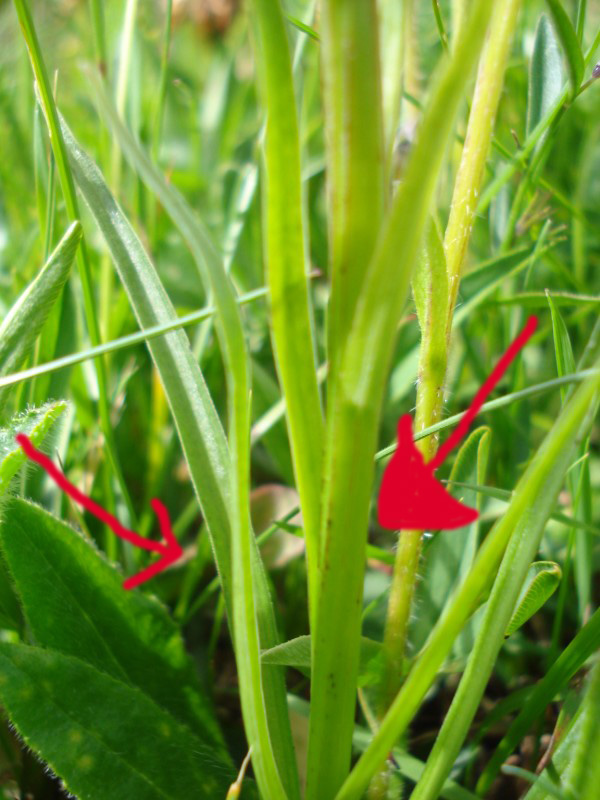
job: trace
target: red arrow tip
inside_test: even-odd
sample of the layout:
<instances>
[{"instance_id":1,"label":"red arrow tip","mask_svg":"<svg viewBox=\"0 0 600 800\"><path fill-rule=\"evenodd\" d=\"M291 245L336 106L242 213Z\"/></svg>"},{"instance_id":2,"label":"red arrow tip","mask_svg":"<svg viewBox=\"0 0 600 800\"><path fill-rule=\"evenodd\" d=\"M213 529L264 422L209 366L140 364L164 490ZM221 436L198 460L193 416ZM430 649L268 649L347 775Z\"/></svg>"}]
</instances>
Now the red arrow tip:
<instances>
[{"instance_id":1,"label":"red arrow tip","mask_svg":"<svg viewBox=\"0 0 600 800\"><path fill-rule=\"evenodd\" d=\"M25 434L17 434L16 440L28 458L39 464L45 470L61 489L110 528L119 537L138 547L162 555L159 560L137 574L125 580L123 585L125 589L131 589L150 579L171 565L181 557L183 551L172 530L167 509L158 499L153 499L151 505L157 516L162 534L163 541L159 542L146 539L138 534L125 528L116 518L73 485L51 460L34 446Z\"/></svg>"}]
</instances>

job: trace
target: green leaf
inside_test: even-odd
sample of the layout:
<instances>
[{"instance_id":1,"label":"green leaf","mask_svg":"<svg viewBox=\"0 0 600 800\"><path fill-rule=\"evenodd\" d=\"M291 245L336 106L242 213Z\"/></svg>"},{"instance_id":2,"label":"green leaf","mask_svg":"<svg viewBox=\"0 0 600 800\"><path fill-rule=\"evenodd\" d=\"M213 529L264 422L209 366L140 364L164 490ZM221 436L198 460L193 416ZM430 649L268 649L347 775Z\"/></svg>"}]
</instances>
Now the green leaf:
<instances>
[{"instance_id":1,"label":"green leaf","mask_svg":"<svg viewBox=\"0 0 600 800\"><path fill-rule=\"evenodd\" d=\"M1 643L0 648L0 700L11 721L26 743L63 779L68 790L82 800L113 800L126 797L148 800L180 800L185 797L224 797L234 777L231 764L208 744L194 735L139 690L99 671L78 659L38 647Z\"/></svg>"},{"instance_id":2,"label":"green leaf","mask_svg":"<svg viewBox=\"0 0 600 800\"><path fill-rule=\"evenodd\" d=\"M0 546L19 595L29 627L38 643L83 660L123 682L139 687L154 701L209 742L216 749L223 749L222 738L213 717L210 705L202 694L193 663L186 653L178 630L162 606L152 598L140 592L122 590L122 577L104 558L89 541L69 526L33 504L14 498L6 505L0 529Z\"/></svg>"},{"instance_id":3,"label":"green leaf","mask_svg":"<svg viewBox=\"0 0 600 800\"><path fill-rule=\"evenodd\" d=\"M538 611L555 591L560 583L562 572L558 564L547 561L533 562L530 568L518 600L516 608L508 624L505 635L510 636Z\"/></svg>"},{"instance_id":4,"label":"green leaf","mask_svg":"<svg viewBox=\"0 0 600 800\"><path fill-rule=\"evenodd\" d=\"M11 308L0 327L0 375L18 370L29 354L69 275L82 234L81 224L74 222L69 228L34 280L23 292ZM0 408L6 400L7 392L0 393Z\"/></svg>"},{"instance_id":5,"label":"green leaf","mask_svg":"<svg viewBox=\"0 0 600 800\"><path fill-rule=\"evenodd\" d=\"M569 70L570 81L572 86L572 95L575 97L581 85L584 72L584 59L580 44L574 27L560 0L546 0L551 15L566 56Z\"/></svg>"},{"instance_id":6,"label":"green leaf","mask_svg":"<svg viewBox=\"0 0 600 800\"><path fill-rule=\"evenodd\" d=\"M311 635L303 635L287 641L273 648L262 651L261 658L263 664L279 665L296 668L310 677L311 663ZM382 647L381 643L366 637L361 637L361 649L358 686L373 685L381 675L373 662L380 661Z\"/></svg>"},{"instance_id":7,"label":"green leaf","mask_svg":"<svg viewBox=\"0 0 600 800\"><path fill-rule=\"evenodd\" d=\"M528 137L552 108L556 102L561 93L563 81L562 64L558 43L553 27L546 16L542 13L536 31L533 54L530 66L526 132Z\"/></svg>"}]
</instances>

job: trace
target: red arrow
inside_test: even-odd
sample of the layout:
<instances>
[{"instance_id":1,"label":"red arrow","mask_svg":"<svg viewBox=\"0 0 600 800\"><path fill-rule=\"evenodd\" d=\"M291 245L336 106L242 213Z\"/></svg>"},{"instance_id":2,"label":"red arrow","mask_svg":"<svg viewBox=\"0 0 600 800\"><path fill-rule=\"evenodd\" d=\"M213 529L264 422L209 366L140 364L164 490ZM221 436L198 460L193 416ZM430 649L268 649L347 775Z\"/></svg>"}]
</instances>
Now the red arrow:
<instances>
[{"instance_id":1,"label":"red arrow","mask_svg":"<svg viewBox=\"0 0 600 800\"><path fill-rule=\"evenodd\" d=\"M152 499L151 505L158 519L164 542L160 542L149 540L122 526L116 518L74 486L49 458L35 447L26 435L20 434L15 437L17 442L22 448L27 457L41 466L57 484L61 489L110 528L119 537L138 547L161 555L160 559L135 575L125 580L123 585L126 590L132 589L155 576L179 559L184 552L173 534L167 509L158 499Z\"/></svg>"},{"instance_id":2,"label":"red arrow","mask_svg":"<svg viewBox=\"0 0 600 800\"><path fill-rule=\"evenodd\" d=\"M537 325L537 318L531 315L522 331L507 349L461 419L456 429L441 447L431 461L425 463L422 455L415 445L412 432L412 420L409 414L403 416L398 423L398 446L384 473L378 501L378 517L381 527L392 530L426 530L455 529L471 523L478 517L478 512L454 499L433 475L449 453L462 439L487 398L519 352L533 335Z\"/></svg>"}]
</instances>

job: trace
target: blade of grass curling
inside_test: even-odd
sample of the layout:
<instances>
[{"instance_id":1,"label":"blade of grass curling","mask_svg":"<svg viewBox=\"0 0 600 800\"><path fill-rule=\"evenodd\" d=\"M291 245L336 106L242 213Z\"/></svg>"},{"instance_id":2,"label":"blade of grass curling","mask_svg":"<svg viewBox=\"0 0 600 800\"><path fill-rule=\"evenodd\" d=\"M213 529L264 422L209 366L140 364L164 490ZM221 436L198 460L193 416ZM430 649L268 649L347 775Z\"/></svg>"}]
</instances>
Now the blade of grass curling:
<instances>
[{"instance_id":1,"label":"blade of grass curling","mask_svg":"<svg viewBox=\"0 0 600 800\"><path fill-rule=\"evenodd\" d=\"M485 768L477 784L477 793L483 797L488 792L495 777L501 766L531 728L535 721L540 718L549 704L558 693L567 686L569 681L584 664L600 647L600 610L599 608L563 651L547 673L535 687L517 716L512 722Z\"/></svg>"},{"instance_id":2,"label":"blade of grass curling","mask_svg":"<svg viewBox=\"0 0 600 800\"><path fill-rule=\"evenodd\" d=\"M255 609L247 604L248 597L235 584L249 586L250 575L233 574L233 595L225 595L239 659L252 653L254 679L260 666L259 650L276 646L279 642L270 596L270 591L248 516L249 501L250 427L250 368L238 298L216 247L207 229L179 192L168 183L121 121L116 110L109 100L96 73L87 73L95 89L102 114L108 121L125 157L155 195L180 231L191 251L206 292L212 295L216 310L215 323L226 368L228 387L228 409L231 459L238 464L233 473L232 496L239 495L231 525L241 525L232 541L238 541L242 537L249 540L248 549L243 551L244 558L250 559L246 564L252 566L254 587L249 596L258 605ZM285 697L285 688L282 670L263 669L263 688L273 748L281 767L288 794L293 797L297 791L297 777ZM238 598L243 598L248 615L245 619L246 627L258 620L260 644L237 646L238 634L245 640L249 632L240 633L235 618L235 605ZM260 758L261 749L257 742L249 742L253 747L253 763ZM241 468L246 463L246 474ZM260 711L255 709L253 717Z\"/></svg>"},{"instance_id":3,"label":"blade of grass curling","mask_svg":"<svg viewBox=\"0 0 600 800\"><path fill-rule=\"evenodd\" d=\"M37 35L27 0L14 0L14 4L29 55L43 112L45 117L68 216L71 222L79 220L79 213L73 178L69 166L67 154L61 133L58 115ZM117 453L110 416L110 406L107 390L107 377L104 363L101 359L96 366L99 398L98 403L100 422L109 461L133 523L135 522L135 515L127 487L124 480ZM83 291L85 315L90 339L93 346L100 344L100 335L95 303L91 270L85 239L82 239L76 258ZM114 541L114 537L110 537L109 541Z\"/></svg>"},{"instance_id":4,"label":"blade of grass curling","mask_svg":"<svg viewBox=\"0 0 600 800\"><path fill-rule=\"evenodd\" d=\"M456 637L476 606L479 598L493 580L505 549L515 531L523 533L523 528L535 524L539 517L545 517L548 510L545 496L548 485L556 480L555 473L559 473L562 478L570 462L564 463L563 454L572 446L600 386L600 374L596 369L581 385L564 408L516 486L511 502L502 518L497 522L480 547L473 567L447 606L422 651L414 661L408 676L371 743L337 796L336 800L356 800L374 772L385 758L396 740L410 723L448 654ZM517 546L523 536L516 535Z\"/></svg>"},{"instance_id":5,"label":"blade of grass curling","mask_svg":"<svg viewBox=\"0 0 600 800\"><path fill-rule=\"evenodd\" d=\"M267 116L264 144L262 184L266 271L270 295L271 328L277 369L286 403L286 414L297 486L303 514L307 551L310 613L312 621L318 586L320 493L321 487L323 418L316 374L315 350L308 288L306 248L301 196L300 150L292 69L286 30L279 0L250 0L247 4L260 89Z\"/></svg>"},{"instance_id":6,"label":"blade of grass curling","mask_svg":"<svg viewBox=\"0 0 600 800\"><path fill-rule=\"evenodd\" d=\"M23 364L62 290L69 276L71 268L82 234L81 225L76 222L71 224L35 279L24 291L10 309L0 328L0 374L17 369ZM5 405L7 394L6 390L0 392L0 409Z\"/></svg>"},{"instance_id":7,"label":"blade of grass curling","mask_svg":"<svg viewBox=\"0 0 600 800\"><path fill-rule=\"evenodd\" d=\"M307 785L307 798L332 798L349 771L354 716L366 537L379 414L399 316L406 299L409 282L457 108L481 47L491 12L490 4L481 0L473 4L473 12L456 49L456 57L445 64L435 86L404 176L383 227L380 238L364 282L352 327L340 355L338 387L327 429L322 518L319 606L315 629Z\"/></svg>"},{"instance_id":8,"label":"blade of grass curling","mask_svg":"<svg viewBox=\"0 0 600 800\"><path fill-rule=\"evenodd\" d=\"M234 631L236 654L240 654L240 681L246 722L253 748L253 761L259 782L267 793L278 791L279 780L273 752L278 751L283 771L293 792L295 778L282 677L278 672L270 673L268 704L264 702L257 625L260 618L265 640L278 642L266 581L249 523L249 499L245 495L249 490L249 399L247 365L240 322L243 352L225 350L226 358L230 358L230 432L232 448L231 462L221 424L186 336L180 331L147 343L160 374L203 513L206 519ZM65 123L60 122L77 184L106 241L139 323L143 326L173 320L174 310L154 268L135 233L110 193L97 167L81 149ZM232 302L238 315L237 304L233 295L223 300L224 293L231 290L221 286L219 297L224 302ZM252 570L258 578L260 593L252 588ZM274 728L273 737L269 737L268 721ZM230 504L234 507L231 516L227 509ZM276 733L280 737L271 744Z\"/></svg>"}]
</instances>

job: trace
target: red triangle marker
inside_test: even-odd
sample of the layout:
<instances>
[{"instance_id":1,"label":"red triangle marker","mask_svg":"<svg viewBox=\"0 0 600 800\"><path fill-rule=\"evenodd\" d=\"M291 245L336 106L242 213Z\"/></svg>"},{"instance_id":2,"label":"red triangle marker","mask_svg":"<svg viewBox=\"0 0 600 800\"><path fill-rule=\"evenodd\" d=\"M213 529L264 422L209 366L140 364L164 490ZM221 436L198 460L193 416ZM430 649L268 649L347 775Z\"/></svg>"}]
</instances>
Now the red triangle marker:
<instances>
[{"instance_id":1,"label":"red triangle marker","mask_svg":"<svg viewBox=\"0 0 600 800\"><path fill-rule=\"evenodd\" d=\"M443 462L448 454L464 437L472 421L511 363L533 334L537 326L537 317L531 316L519 336L513 341L477 394L455 430L430 462L425 463L422 455L414 444L411 415L403 415L398 424L398 446L384 473L378 500L378 517L380 525L386 529L431 530L459 528L471 523L478 517L478 512L454 499L435 477L434 472Z\"/></svg>"},{"instance_id":2,"label":"red triangle marker","mask_svg":"<svg viewBox=\"0 0 600 800\"><path fill-rule=\"evenodd\" d=\"M22 447L27 457L40 465L65 493L108 526L119 537L138 547L161 555L160 559L135 575L125 580L123 584L125 589L132 589L155 576L179 559L184 551L173 534L167 509L158 499L152 499L151 505L158 519L164 542L149 540L126 528L111 514L74 486L49 458L34 446L26 435L20 434L15 437L17 442Z\"/></svg>"}]
</instances>

